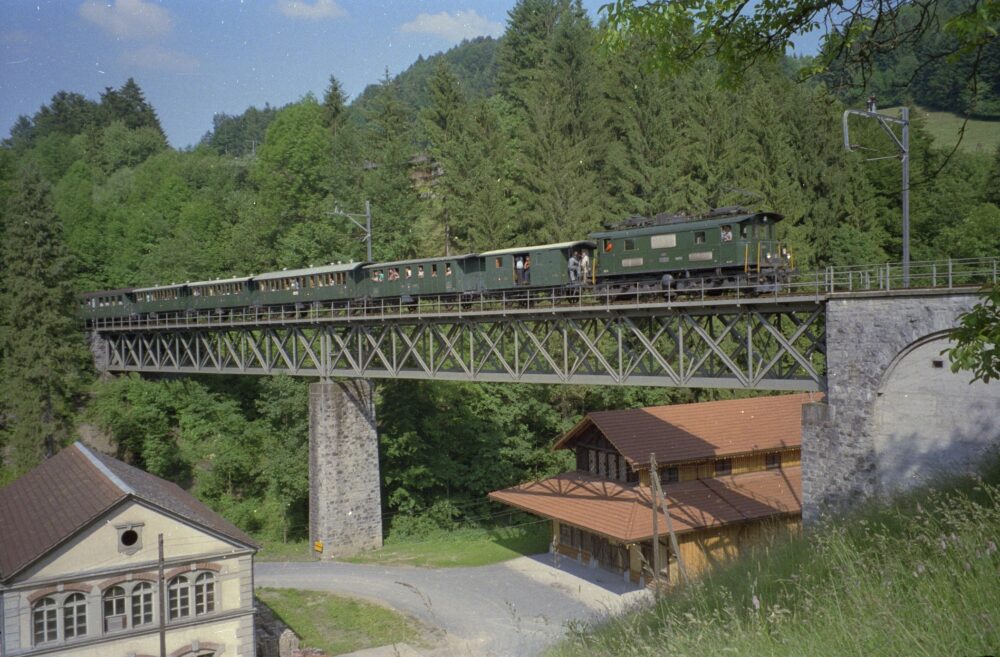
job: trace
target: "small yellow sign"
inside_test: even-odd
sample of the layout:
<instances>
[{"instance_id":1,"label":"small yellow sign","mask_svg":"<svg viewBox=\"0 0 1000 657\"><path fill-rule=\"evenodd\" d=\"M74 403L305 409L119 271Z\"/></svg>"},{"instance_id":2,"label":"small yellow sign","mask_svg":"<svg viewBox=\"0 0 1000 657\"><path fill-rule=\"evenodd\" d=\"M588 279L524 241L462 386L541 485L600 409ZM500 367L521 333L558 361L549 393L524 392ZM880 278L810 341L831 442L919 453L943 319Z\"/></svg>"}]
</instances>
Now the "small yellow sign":
<instances>
[{"instance_id":1,"label":"small yellow sign","mask_svg":"<svg viewBox=\"0 0 1000 657\"><path fill-rule=\"evenodd\" d=\"M315 541L313 544L313 548L315 552L321 553L323 552L324 544L322 541Z\"/></svg>"}]
</instances>

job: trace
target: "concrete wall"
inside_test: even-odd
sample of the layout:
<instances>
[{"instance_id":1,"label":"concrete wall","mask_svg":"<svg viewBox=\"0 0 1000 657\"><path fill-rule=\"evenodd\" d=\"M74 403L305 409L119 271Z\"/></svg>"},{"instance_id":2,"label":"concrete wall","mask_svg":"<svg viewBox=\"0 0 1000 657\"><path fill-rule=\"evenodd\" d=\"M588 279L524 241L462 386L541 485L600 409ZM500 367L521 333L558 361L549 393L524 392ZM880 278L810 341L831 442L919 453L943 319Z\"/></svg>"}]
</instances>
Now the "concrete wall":
<instances>
[{"instance_id":1,"label":"concrete wall","mask_svg":"<svg viewBox=\"0 0 1000 657\"><path fill-rule=\"evenodd\" d=\"M364 550L382 547L382 535L379 467L373 384L365 380L352 380L345 382L310 384L310 539L324 542L323 557L346 556Z\"/></svg>"},{"instance_id":2,"label":"concrete wall","mask_svg":"<svg viewBox=\"0 0 1000 657\"><path fill-rule=\"evenodd\" d=\"M950 375L947 359L936 354L945 346L941 334L954 326L959 315L972 307L979 298L973 293L954 293L949 295L921 294L887 297L858 297L830 299L827 308L827 397L824 403L803 406L803 520L815 524L824 513L842 512L877 494L888 494L901 485L912 485L944 470L966 469L987 444L996 445L1000 384L969 386L967 374ZM935 367L933 360L943 358L942 367ZM941 454L958 455L948 461Z\"/></svg>"}]
</instances>

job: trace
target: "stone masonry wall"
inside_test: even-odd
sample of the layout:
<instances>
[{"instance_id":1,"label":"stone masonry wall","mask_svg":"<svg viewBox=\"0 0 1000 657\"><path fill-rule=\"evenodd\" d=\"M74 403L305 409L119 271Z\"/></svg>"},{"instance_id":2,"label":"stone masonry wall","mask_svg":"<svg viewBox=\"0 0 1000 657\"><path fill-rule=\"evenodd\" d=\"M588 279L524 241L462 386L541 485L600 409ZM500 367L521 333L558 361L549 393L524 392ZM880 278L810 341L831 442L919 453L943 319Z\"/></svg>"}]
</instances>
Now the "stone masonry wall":
<instances>
[{"instance_id":1,"label":"stone masonry wall","mask_svg":"<svg viewBox=\"0 0 1000 657\"><path fill-rule=\"evenodd\" d=\"M367 380L352 380L344 382L310 384L310 540L324 542L323 558L346 556L365 550L382 547L382 533L379 464L374 402L374 385Z\"/></svg>"},{"instance_id":2,"label":"stone masonry wall","mask_svg":"<svg viewBox=\"0 0 1000 657\"><path fill-rule=\"evenodd\" d=\"M974 292L945 295L917 294L902 296L833 298L827 304L827 396L824 402L803 407L803 519L808 524L816 523L824 513L838 513L878 493L880 459L884 462L898 461L898 455L888 455L876 449L879 424L876 420L876 402L886 371L903 350L924 337L954 327L959 315L972 307L978 299ZM905 423L907 418L895 416L894 423ZM897 450L907 450L906 442L899 442ZM997 394L1000 389L991 385L991 394ZM968 387L969 376L961 384Z\"/></svg>"}]
</instances>

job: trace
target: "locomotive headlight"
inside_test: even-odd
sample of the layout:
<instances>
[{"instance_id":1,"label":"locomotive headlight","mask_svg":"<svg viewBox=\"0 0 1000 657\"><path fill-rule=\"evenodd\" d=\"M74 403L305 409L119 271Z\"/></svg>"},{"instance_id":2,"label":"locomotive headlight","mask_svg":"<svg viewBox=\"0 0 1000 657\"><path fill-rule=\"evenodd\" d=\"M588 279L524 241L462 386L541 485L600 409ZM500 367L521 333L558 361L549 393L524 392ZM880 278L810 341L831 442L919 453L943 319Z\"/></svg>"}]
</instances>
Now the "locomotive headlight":
<instances>
[{"instance_id":1,"label":"locomotive headlight","mask_svg":"<svg viewBox=\"0 0 1000 657\"><path fill-rule=\"evenodd\" d=\"M767 252L766 255L766 259L768 259L768 260L772 258L772 254L769 252Z\"/></svg>"}]
</instances>

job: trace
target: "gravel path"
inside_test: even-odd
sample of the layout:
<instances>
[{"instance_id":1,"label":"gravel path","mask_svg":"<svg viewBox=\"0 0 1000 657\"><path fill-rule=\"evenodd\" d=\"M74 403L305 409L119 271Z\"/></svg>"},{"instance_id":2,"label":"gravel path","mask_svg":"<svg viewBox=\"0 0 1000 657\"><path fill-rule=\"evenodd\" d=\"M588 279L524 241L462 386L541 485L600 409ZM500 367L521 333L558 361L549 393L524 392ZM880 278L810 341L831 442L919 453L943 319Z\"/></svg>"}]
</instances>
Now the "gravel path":
<instances>
[{"instance_id":1,"label":"gravel path","mask_svg":"<svg viewBox=\"0 0 1000 657\"><path fill-rule=\"evenodd\" d=\"M255 585L319 590L346 594L380 603L417 618L440 633L441 641L429 654L453 657L531 657L564 636L568 622L593 620L618 611L646 595L623 582L621 577L601 570L588 568L564 559L554 568L550 555L538 555L483 567L438 569L331 562L288 563L255 563Z\"/></svg>"}]
</instances>

